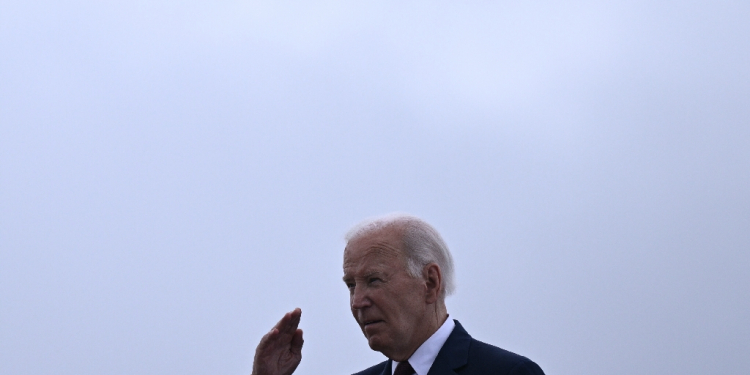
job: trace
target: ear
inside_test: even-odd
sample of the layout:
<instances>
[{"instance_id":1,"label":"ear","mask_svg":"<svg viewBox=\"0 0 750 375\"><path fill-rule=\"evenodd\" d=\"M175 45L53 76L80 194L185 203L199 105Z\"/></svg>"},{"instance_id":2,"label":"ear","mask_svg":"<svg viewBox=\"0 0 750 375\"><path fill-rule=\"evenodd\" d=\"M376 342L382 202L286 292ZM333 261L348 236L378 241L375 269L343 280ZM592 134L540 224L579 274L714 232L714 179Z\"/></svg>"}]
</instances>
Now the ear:
<instances>
[{"instance_id":1,"label":"ear","mask_svg":"<svg viewBox=\"0 0 750 375\"><path fill-rule=\"evenodd\" d=\"M432 304L439 300L442 287L442 273L439 266L434 263L426 265L423 269L423 276L425 283L425 303Z\"/></svg>"}]
</instances>

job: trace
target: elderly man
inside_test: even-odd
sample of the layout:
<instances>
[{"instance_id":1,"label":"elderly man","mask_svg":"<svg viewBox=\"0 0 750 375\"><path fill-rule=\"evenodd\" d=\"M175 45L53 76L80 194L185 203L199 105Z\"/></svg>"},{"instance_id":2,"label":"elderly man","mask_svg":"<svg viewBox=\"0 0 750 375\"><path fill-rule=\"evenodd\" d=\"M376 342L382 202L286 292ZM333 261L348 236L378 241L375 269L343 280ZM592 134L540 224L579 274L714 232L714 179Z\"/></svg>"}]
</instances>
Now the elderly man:
<instances>
[{"instance_id":1,"label":"elderly man","mask_svg":"<svg viewBox=\"0 0 750 375\"><path fill-rule=\"evenodd\" d=\"M347 244L344 251L343 279L350 293L350 308L371 349L384 353L388 360L362 371L357 375L376 375L505 374L509 375L532 374L543 375L543 370L529 359L474 339L467 333L458 321L449 319L444 298L454 290L452 256L437 231L421 219L406 215L389 215L360 223L346 235ZM299 308L284 316L270 332L263 337L256 350L253 375L288 375L293 373L301 360L302 330L298 329L301 313Z\"/></svg>"}]
</instances>

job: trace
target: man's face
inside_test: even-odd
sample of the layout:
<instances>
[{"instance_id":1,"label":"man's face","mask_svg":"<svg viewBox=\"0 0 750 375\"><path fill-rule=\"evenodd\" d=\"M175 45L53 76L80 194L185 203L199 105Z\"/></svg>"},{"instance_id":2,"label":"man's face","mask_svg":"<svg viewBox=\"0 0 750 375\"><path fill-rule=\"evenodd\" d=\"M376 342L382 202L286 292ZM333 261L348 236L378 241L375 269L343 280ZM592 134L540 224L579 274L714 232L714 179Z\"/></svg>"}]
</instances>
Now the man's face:
<instances>
[{"instance_id":1,"label":"man's face","mask_svg":"<svg viewBox=\"0 0 750 375\"><path fill-rule=\"evenodd\" d=\"M386 228L353 240L348 244L344 252L344 280L350 292L350 306L353 315L367 339L370 347L395 360L406 360L426 338L425 333L429 337L430 332L424 333L427 310L425 281L421 278L413 278L407 273L405 258L402 254L402 244L400 232L393 228Z\"/></svg>"}]
</instances>

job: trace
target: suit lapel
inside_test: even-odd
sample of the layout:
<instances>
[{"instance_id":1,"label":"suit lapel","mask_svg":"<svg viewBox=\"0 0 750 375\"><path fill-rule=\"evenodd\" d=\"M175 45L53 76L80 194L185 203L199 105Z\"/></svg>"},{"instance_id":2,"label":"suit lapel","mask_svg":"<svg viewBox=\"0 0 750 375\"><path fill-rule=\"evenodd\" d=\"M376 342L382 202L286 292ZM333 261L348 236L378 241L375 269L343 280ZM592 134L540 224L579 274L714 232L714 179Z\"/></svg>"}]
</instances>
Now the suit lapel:
<instances>
[{"instance_id":1,"label":"suit lapel","mask_svg":"<svg viewBox=\"0 0 750 375\"><path fill-rule=\"evenodd\" d=\"M467 364L468 358L468 353L471 340L471 337L456 319L455 326L452 332L439 352L427 375L455 375L455 370ZM391 367L390 364L386 367ZM391 375L389 373L384 375Z\"/></svg>"},{"instance_id":2,"label":"suit lapel","mask_svg":"<svg viewBox=\"0 0 750 375\"><path fill-rule=\"evenodd\" d=\"M385 365L383 370L380 375L391 375L393 374L392 367L392 360L388 359L389 360L385 361Z\"/></svg>"}]
</instances>

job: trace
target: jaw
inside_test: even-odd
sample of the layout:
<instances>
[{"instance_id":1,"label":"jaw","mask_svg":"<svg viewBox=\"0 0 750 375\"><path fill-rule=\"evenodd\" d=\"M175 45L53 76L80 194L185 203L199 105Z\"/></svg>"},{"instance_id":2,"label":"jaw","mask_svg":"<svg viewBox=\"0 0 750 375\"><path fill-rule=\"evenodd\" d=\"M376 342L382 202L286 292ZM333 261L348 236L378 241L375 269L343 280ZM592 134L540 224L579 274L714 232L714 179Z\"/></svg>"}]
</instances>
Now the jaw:
<instances>
[{"instance_id":1,"label":"jaw","mask_svg":"<svg viewBox=\"0 0 750 375\"><path fill-rule=\"evenodd\" d=\"M360 327L365 337L368 341L368 344L372 350L381 352L391 346L388 342L393 339L392 335L387 328L388 328L385 322L381 320L377 321L368 321L360 325Z\"/></svg>"},{"instance_id":2,"label":"jaw","mask_svg":"<svg viewBox=\"0 0 750 375\"><path fill-rule=\"evenodd\" d=\"M410 344L403 338L395 337L386 330L374 330L368 333L363 330L368 341L368 346L373 350L381 353L390 359L401 362L407 360L417 348L410 349Z\"/></svg>"},{"instance_id":3,"label":"jaw","mask_svg":"<svg viewBox=\"0 0 750 375\"><path fill-rule=\"evenodd\" d=\"M401 362L408 360L416 349L410 351L404 348L400 347L397 348L393 343L384 343L379 340L375 339L370 339L368 343L370 347L373 351L377 351L381 353L385 356L391 359L396 361Z\"/></svg>"},{"instance_id":4,"label":"jaw","mask_svg":"<svg viewBox=\"0 0 750 375\"><path fill-rule=\"evenodd\" d=\"M384 341L384 337L377 335L366 336L368 341L368 345L371 350L375 351L380 352L389 358L393 351L392 345Z\"/></svg>"}]
</instances>

